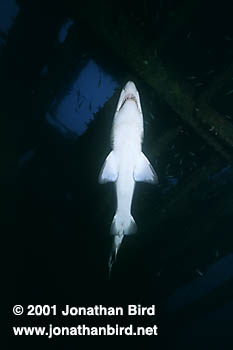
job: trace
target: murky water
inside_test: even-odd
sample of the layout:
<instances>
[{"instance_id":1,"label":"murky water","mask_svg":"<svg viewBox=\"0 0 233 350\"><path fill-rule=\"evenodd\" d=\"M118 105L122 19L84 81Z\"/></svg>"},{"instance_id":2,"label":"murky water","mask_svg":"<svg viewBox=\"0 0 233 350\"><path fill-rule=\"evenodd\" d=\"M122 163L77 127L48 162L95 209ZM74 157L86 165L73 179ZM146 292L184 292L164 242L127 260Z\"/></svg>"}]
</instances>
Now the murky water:
<instances>
[{"instance_id":1,"label":"murky water","mask_svg":"<svg viewBox=\"0 0 233 350\"><path fill-rule=\"evenodd\" d=\"M11 105L9 94L4 108L12 122L12 144L9 148L12 160L7 178L7 212L6 221L14 249L10 258L15 279L12 285L13 302L29 303L76 304L81 306L98 304L113 305L141 304L145 305L158 304L161 308L160 321L164 326L168 318L175 319L178 311L190 322L194 316L196 321L201 314L198 300L214 293L216 289L232 283L233 225L232 213L233 199L233 166L215 151L210 145L178 116L149 86L110 52L81 40L78 34L80 30L78 21L73 21L72 17L67 17L66 32L61 32L61 20L54 38L54 47L46 61L43 57L35 70L33 79L26 77L22 91L12 93L21 104ZM155 186L141 183L136 185L132 208L132 212L138 227L138 234L125 238L112 272L111 281L108 277L108 260L112 239L109 232L116 205L114 184L98 185L98 173L111 148L110 138L112 121L121 88L129 78L135 82L140 93L144 119L145 138L142 148L159 175L159 184ZM209 45L224 51L224 62L217 59L211 48L204 47L205 59L200 48L208 38L208 29L203 39L190 27L187 33L181 33L176 44L180 50L161 51L164 57L175 62L182 76L197 88L210 84L218 66L225 67L229 62L232 33L225 26L217 40L223 44L210 41ZM214 107L231 121L233 115L231 95L232 85L229 81L213 102ZM220 310L220 314L228 315L222 307L225 302L232 308L232 299L227 297L216 301L216 307L206 311ZM209 65L208 55L214 55L213 65ZM94 319L93 323L106 323L104 319ZM191 309L197 300L197 312ZM21 86L20 78L16 86ZM134 320L140 323L140 317ZM5 86L10 90L10 84Z\"/></svg>"}]
</instances>

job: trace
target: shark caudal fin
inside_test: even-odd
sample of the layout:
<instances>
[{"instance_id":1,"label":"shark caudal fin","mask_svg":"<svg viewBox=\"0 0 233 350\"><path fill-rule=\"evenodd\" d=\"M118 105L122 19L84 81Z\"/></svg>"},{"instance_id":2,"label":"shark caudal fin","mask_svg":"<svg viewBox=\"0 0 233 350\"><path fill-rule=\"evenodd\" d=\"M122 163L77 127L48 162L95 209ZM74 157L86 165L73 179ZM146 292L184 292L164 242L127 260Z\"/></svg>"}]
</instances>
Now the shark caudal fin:
<instances>
[{"instance_id":1,"label":"shark caudal fin","mask_svg":"<svg viewBox=\"0 0 233 350\"><path fill-rule=\"evenodd\" d=\"M148 182L154 184L158 183L158 177L155 171L149 161L143 153L141 152L139 157L138 157L134 171L134 180L138 182Z\"/></svg>"},{"instance_id":2,"label":"shark caudal fin","mask_svg":"<svg viewBox=\"0 0 233 350\"><path fill-rule=\"evenodd\" d=\"M120 247L122 243L124 236L123 234L119 235L115 235L113 241L112 249L110 255L108 264L109 270L109 278L111 277L111 273L113 264L116 262L117 254Z\"/></svg>"},{"instance_id":3,"label":"shark caudal fin","mask_svg":"<svg viewBox=\"0 0 233 350\"><path fill-rule=\"evenodd\" d=\"M132 216L130 214L126 217L120 217L118 213L114 216L114 218L111 227L111 233L114 237L113 238L113 243L108 265L109 267L109 279L110 277L113 264L116 262L117 255L125 235L129 235L133 234L137 231L137 227L135 222Z\"/></svg>"}]
</instances>

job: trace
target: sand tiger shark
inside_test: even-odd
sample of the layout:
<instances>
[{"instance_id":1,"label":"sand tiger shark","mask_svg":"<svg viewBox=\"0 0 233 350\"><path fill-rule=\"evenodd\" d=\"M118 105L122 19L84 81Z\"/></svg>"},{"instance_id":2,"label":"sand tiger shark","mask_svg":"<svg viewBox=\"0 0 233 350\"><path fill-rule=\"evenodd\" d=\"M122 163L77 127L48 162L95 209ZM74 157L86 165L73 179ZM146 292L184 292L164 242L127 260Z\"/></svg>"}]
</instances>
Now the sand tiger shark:
<instances>
[{"instance_id":1,"label":"sand tiger shark","mask_svg":"<svg viewBox=\"0 0 233 350\"><path fill-rule=\"evenodd\" d=\"M142 145L144 133L143 126L143 117L139 94L134 83L130 80L124 87L121 92L114 117L113 122L111 139L112 143L112 150L106 159L100 172L99 179L99 183L115 182L117 202L117 209L111 225L111 233L114 237L113 246L109 261L109 273L111 273L112 264L115 262L118 251L125 235L134 234L137 229L135 221L131 214L131 207L135 185L135 181L148 182L154 184L158 182L158 178L156 173L152 166L142 151Z\"/></svg>"}]
</instances>

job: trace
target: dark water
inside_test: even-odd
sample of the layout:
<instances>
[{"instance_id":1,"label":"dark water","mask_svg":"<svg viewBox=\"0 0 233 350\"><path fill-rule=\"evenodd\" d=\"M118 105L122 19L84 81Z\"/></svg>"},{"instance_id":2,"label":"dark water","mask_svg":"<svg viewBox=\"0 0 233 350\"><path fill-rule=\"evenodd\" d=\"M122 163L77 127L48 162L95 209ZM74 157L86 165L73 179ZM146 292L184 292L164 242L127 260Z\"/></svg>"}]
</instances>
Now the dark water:
<instances>
[{"instance_id":1,"label":"dark water","mask_svg":"<svg viewBox=\"0 0 233 350\"><path fill-rule=\"evenodd\" d=\"M161 345L167 347L171 333L185 345L191 335L230 336L232 323L233 267L232 257L233 205L233 174L232 163L224 159L214 150L167 105L139 76L104 47L100 47L97 42L88 43L80 33L80 26L77 20L72 23L65 41L59 42L61 26L73 17L68 5L60 5L55 12L43 2L35 1L34 7L28 3L23 7L11 29L1 57L1 72L3 79L1 86L2 102L1 111L3 126L2 138L3 144L3 220L9 248L4 265L8 273L7 291L10 310L14 304L36 304L87 306L100 305L125 307L129 304L156 305L156 317L92 317L68 318L56 317L40 318L23 316L19 319L12 318L13 325L34 325L52 323L59 325L82 323L92 326L110 324L158 325ZM104 160L110 151L110 136L112 120L121 88L128 79L134 80L140 93L144 117L145 138L143 149L159 175L159 185L136 184L132 212L138 227L138 233L134 236L125 238L109 281L108 272L108 260L112 242L109 231L115 208L115 194L113 184L98 185L98 175ZM196 34L188 37L190 47L175 51L173 58L167 50L163 51L164 59L172 60L175 66L181 57L188 63L179 71L185 77L197 75L197 69L202 77L217 67L208 66L208 59L197 58L203 65L197 64L196 56L189 49L200 54L203 43ZM213 39L209 44L213 50L223 50L224 59L215 61L221 71L229 62L230 51L228 47L232 34L226 25L221 31L225 48ZM233 113L230 97L232 84L228 83L214 101L215 108L230 119ZM70 338L56 338L58 348L73 348ZM96 69L77 83L90 62L94 62ZM203 22L198 31L205 32L204 41L208 34ZM135 20L141 20L135 6ZM205 84L212 84L209 73ZM19 37L23 35L24 41L19 44ZM35 346L42 347L40 340ZM58 106L63 106L60 115ZM210 339L206 345L214 343ZM85 122L88 126L84 133Z\"/></svg>"}]
</instances>

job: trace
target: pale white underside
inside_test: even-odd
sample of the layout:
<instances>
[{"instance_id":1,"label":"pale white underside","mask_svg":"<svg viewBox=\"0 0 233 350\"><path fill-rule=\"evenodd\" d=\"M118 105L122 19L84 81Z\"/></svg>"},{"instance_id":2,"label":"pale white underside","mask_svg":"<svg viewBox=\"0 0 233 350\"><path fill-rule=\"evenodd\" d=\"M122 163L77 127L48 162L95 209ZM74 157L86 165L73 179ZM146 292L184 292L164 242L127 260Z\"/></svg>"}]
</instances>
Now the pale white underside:
<instances>
[{"instance_id":1,"label":"pale white underside","mask_svg":"<svg viewBox=\"0 0 233 350\"><path fill-rule=\"evenodd\" d=\"M133 100L130 100L125 103L120 111L115 116L113 124L112 137L112 142L113 150L118 171L118 176L116 182L117 208L115 218L116 231L120 234L127 234L131 220L131 207L135 183L134 176L134 170L141 153L141 147L143 135L143 122L142 115L138 110L136 104Z\"/></svg>"},{"instance_id":2,"label":"pale white underside","mask_svg":"<svg viewBox=\"0 0 233 350\"><path fill-rule=\"evenodd\" d=\"M121 93L114 118L112 130L112 151L107 157L100 173L99 180L102 184L109 181L115 182L117 201L117 207L111 228L111 233L115 235L114 244L115 255L116 255L122 241L124 235L133 234L136 230L136 225L131 214L131 207L135 185L135 181L143 181L153 183L157 183L157 176L154 170L145 156L142 152L143 130L143 118L139 95L134 83L128 82Z\"/></svg>"}]
</instances>

